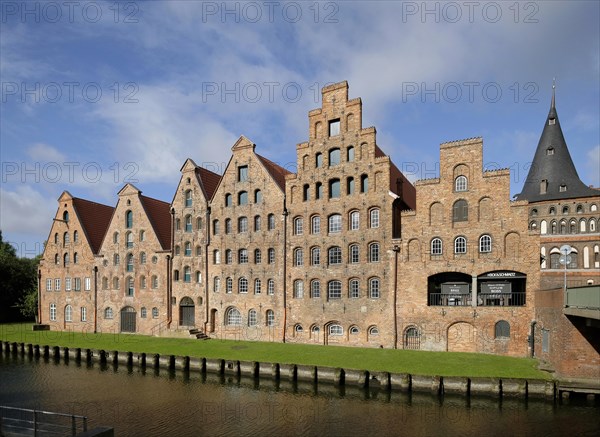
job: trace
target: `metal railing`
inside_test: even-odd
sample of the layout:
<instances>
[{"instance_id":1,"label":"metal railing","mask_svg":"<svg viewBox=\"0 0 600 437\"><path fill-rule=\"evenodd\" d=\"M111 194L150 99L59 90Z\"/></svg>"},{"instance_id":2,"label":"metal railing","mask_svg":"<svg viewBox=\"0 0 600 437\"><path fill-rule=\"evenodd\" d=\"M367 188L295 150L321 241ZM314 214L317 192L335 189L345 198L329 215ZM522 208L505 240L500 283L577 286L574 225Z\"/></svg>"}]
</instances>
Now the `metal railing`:
<instances>
[{"instance_id":1,"label":"metal railing","mask_svg":"<svg viewBox=\"0 0 600 437\"><path fill-rule=\"evenodd\" d=\"M84 416L28 409L4 406L0 406L0 435L13 435L42 436L76 436L79 432L83 432L87 431L87 417Z\"/></svg>"},{"instance_id":2,"label":"metal railing","mask_svg":"<svg viewBox=\"0 0 600 437\"><path fill-rule=\"evenodd\" d=\"M526 302L526 292L514 292L510 293L477 293L477 306L524 306ZM471 306L472 302L472 298L471 293L461 294L457 294L453 293L449 294L441 293L429 293L428 298L428 306Z\"/></svg>"}]
</instances>

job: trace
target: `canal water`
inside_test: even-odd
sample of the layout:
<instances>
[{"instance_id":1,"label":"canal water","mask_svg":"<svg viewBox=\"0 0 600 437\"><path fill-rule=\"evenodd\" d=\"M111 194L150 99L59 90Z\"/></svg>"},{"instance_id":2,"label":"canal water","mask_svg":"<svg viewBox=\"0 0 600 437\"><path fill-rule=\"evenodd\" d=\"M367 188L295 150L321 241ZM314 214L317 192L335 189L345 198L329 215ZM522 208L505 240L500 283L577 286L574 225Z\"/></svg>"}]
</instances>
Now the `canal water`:
<instances>
[{"instance_id":1,"label":"canal water","mask_svg":"<svg viewBox=\"0 0 600 437\"><path fill-rule=\"evenodd\" d=\"M67 362L0 352L0 405L46 410L88 416L88 428L105 425L114 427L117 436L362 436L370 435L385 436L591 436L600 436L600 402L571 398L567 404L533 400L501 400L486 397L436 396L425 393L411 394L374 389L364 390L356 388L225 377L208 374L145 370L134 367Z\"/></svg>"}]
</instances>

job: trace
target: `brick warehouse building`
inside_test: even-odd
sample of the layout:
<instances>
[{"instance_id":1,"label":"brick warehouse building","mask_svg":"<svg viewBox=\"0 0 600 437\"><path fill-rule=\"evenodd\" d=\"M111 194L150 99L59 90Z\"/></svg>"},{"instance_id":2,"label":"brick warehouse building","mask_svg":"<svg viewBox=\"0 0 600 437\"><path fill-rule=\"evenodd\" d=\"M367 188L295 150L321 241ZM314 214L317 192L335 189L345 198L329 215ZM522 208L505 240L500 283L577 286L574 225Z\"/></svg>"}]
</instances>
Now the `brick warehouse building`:
<instances>
[{"instance_id":1,"label":"brick warehouse building","mask_svg":"<svg viewBox=\"0 0 600 437\"><path fill-rule=\"evenodd\" d=\"M129 184L122 188L116 208L72 197L68 192L62 194L40 268L39 322L58 329L128 332L168 336L188 336L191 329L222 338L482 352L523 356L531 353L530 330L536 315L539 291L553 272L547 268L551 256L540 262L540 253L551 255L560 227L552 238L540 232L544 201L562 205L562 198L510 200L510 170L484 171L482 162L483 142L479 138L441 144L439 178L410 183L377 144L375 127L362 127L362 100L348 98L348 83L342 82L322 89L322 108L310 111L308 141L297 145L297 173L291 173L257 153L254 143L242 136L233 147L230 162L222 176L199 167L189 158L182 167L180 181L171 204L143 196L140 190ZM586 240L579 251L584 280L598 282L599 267L593 241L598 241L598 191L590 190L585 196L569 199L578 222L576 235L565 232L560 242ZM81 247L74 262L74 239ZM533 219L532 208L537 208L539 219ZM75 292L73 282L84 284Z\"/></svg>"}]
</instances>

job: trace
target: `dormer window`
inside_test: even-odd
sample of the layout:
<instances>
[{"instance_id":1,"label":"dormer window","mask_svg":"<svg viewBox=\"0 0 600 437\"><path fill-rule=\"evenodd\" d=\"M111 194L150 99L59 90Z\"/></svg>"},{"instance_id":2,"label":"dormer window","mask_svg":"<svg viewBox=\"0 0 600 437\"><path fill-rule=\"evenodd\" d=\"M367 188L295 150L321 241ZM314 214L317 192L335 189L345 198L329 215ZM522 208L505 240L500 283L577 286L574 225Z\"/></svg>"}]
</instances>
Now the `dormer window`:
<instances>
[{"instance_id":1,"label":"dormer window","mask_svg":"<svg viewBox=\"0 0 600 437\"><path fill-rule=\"evenodd\" d=\"M546 151L546 155L554 155L554 151L555 151L553 147L549 147Z\"/></svg>"},{"instance_id":2,"label":"dormer window","mask_svg":"<svg viewBox=\"0 0 600 437\"><path fill-rule=\"evenodd\" d=\"M566 192L567 190L567 186L564 184L563 184L559 186L559 192Z\"/></svg>"},{"instance_id":3,"label":"dormer window","mask_svg":"<svg viewBox=\"0 0 600 437\"><path fill-rule=\"evenodd\" d=\"M544 179L540 183L540 194L545 194L547 193L548 181Z\"/></svg>"},{"instance_id":4,"label":"dormer window","mask_svg":"<svg viewBox=\"0 0 600 437\"><path fill-rule=\"evenodd\" d=\"M550 118L548 122L549 125L555 125L555 118Z\"/></svg>"},{"instance_id":5,"label":"dormer window","mask_svg":"<svg viewBox=\"0 0 600 437\"><path fill-rule=\"evenodd\" d=\"M338 118L337 120L333 120L329 121L329 135L330 137L339 135L340 133L340 121Z\"/></svg>"}]
</instances>

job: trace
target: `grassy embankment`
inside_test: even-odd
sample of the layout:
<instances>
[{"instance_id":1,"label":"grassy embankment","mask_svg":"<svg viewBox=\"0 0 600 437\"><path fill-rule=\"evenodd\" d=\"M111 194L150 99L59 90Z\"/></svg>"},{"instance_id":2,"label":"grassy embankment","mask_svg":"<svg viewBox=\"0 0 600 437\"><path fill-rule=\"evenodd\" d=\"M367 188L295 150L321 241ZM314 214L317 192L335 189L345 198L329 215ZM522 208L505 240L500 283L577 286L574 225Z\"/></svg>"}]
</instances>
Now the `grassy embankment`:
<instances>
[{"instance_id":1,"label":"grassy embankment","mask_svg":"<svg viewBox=\"0 0 600 437\"><path fill-rule=\"evenodd\" d=\"M0 325L0 340L12 342L87 349L96 349L140 352L206 358L216 358L246 361L254 361L337 367L352 369L423 375L514 378L534 378L551 379L550 375L537 369L537 361L529 358L516 358L483 354L382 349L331 346L327 347L316 345L211 339L207 341L176 338L160 338L149 336L116 333L87 333L68 331L32 331L32 323Z\"/></svg>"}]
</instances>

